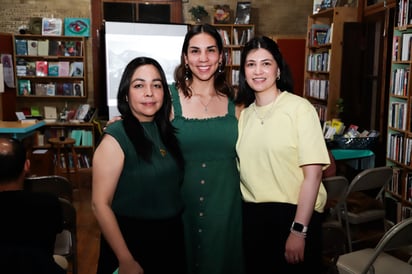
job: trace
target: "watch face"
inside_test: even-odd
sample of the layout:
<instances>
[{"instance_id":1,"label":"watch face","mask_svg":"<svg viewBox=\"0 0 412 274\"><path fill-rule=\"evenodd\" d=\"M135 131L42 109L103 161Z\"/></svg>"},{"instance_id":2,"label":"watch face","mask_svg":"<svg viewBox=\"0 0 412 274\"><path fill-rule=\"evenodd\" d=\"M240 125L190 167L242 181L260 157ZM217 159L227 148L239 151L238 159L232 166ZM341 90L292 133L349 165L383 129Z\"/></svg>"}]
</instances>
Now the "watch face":
<instances>
[{"instance_id":1,"label":"watch face","mask_svg":"<svg viewBox=\"0 0 412 274\"><path fill-rule=\"evenodd\" d=\"M293 226L293 230L300 232L303 232L304 226L302 224L298 223L294 223Z\"/></svg>"}]
</instances>

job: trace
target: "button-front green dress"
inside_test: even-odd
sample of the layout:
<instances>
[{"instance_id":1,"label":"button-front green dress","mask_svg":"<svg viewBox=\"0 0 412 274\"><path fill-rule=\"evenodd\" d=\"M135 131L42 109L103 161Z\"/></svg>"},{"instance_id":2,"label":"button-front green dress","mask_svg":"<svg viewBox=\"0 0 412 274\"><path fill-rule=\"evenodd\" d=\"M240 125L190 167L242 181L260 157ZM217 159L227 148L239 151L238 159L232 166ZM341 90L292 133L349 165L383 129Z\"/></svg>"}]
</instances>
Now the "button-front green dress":
<instances>
[{"instance_id":1,"label":"button-front green dress","mask_svg":"<svg viewBox=\"0 0 412 274\"><path fill-rule=\"evenodd\" d=\"M237 169L235 145L237 138L237 119L235 115L235 107L232 101L228 103L228 112L225 116L206 119L188 119L182 116L182 111L178 93L174 85L171 88L173 101L174 115L173 125L178 129L177 133L186 163L184 179L182 190L185 207L184 216L185 235L189 274L239 274L243 273L241 222L241 199L239 173Z\"/></svg>"}]
</instances>

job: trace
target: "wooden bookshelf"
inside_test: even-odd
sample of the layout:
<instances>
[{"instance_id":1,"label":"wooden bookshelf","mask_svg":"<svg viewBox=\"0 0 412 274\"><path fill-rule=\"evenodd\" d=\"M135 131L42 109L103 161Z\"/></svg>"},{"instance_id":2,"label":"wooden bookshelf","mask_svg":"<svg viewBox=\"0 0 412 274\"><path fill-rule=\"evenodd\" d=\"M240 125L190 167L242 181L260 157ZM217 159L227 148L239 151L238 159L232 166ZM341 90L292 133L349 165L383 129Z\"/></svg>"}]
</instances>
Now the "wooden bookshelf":
<instances>
[{"instance_id":1,"label":"wooden bookshelf","mask_svg":"<svg viewBox=\"0 0 412 274\"><path fill-rule=\"evenodd\" d=\"M392 222L397 222L405 218L412 216L412 163L411 159L412 153L412 118L411 113L412 97L411 86L410 82L412 78L410 73L412 68L412 58L411 54L412 42L412 10L406 11L412 2L409 0L404 2L406 5L406 10L403 6L399 6L395 17L392 42L392 52L387 54L391 61L391 79L388 94L388 107L387 140L386 161L387 165L392 166L394 171L393 179L391 183L387 188L388 200L387 209Z\"/></svg>"},{"instance_id":2,"label":"wooden bookshelf","mask_svg":"<svg viewBox=\"0 0 412 274\"><path fill-rule=\"evenodd\" d=\"M228 83L229 83L233 86L237 86L239 78L240 57L241 51L245 43L253 37L255 33L255 26L251 24L214 24L215 28L217 29L221 36L223 41L224 47L224 52L226 59L226 70Z\"/></svg>"},{"instance_id":3,"label":"wooden bookshelf","mask_svg":"<svg viewBox=\"0 0 412 274\"><path fill-rule=\"evenodd\" d=\"M350 50L349 44L354 43L353 41L344 41L349 38L346 36L349 29L349 23L354 23L358 22L358 13L357 8L347 7L337 7L321 11L308 17L306 47L305 54L306 58L304 78L304 97L311 101L317 110L321 121L326 121L339 116L338 110L336 105L343 92L343 84L344 70L354 70L356 59L348 60L344 57L346 52ZM351 66L344 64L351 61Z\"/></svg>"}]
</instances>

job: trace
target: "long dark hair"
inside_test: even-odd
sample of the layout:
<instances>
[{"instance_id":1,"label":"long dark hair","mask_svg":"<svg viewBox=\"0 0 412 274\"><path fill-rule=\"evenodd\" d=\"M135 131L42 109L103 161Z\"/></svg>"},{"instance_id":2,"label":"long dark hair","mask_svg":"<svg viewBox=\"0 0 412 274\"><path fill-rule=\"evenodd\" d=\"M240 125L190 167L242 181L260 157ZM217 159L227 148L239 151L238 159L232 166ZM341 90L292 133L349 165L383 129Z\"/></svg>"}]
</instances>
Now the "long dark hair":
<instances>
[{"instance_id":1,"label":"long dark hair","mask_svg":"<svg viewBox=\"0 0 412 274\"><path fill-rule=\"evenodd\" d=\"M185 58L188 54L188 49L190 40L196 35L203 33L209 34L216 42L217 47L220 55L222 53L222 61L214 75L214 88L219 92L227 96L232 99L234 95L233 90L226 80L225 68L226 62L226 57L223 53L223 43L220 35L216 28L208 24L203 24L199 25L193 25L186 34L182 48L181 55L181 63L176 67L174 75L175 79L177 88L181 89L183 93L186 97L189 97L193 94L189 87L193 80L191 70L185 68Z\"/></svg>"},{"instance_id":2,"label":"long dark hair","mask_svg":"<svg viewBox=\"0 0 412 274\"><path fill-rule=\"evenodd\" d=\"M277 64L280 71L280 77L276 81L276 85L279 90L284 91L293 92L293 80L291 72L289 67L285 61L276 42L269 38L265 36L261 36L253 38L246 43L242 51L241 56L240 68L239 77L239 90L237 94L236 103L238 104L242 104L246 107L253 103L255 99L255 94L253 89L247 84L245 76L245 65L247 56L250 51L261 48L265 49L271 53L273 57Z\"/></svg>"},{"instance_id":3,"label":"long dark hair","mask_svg":"<svg viewBox=\"0 0 412 274\"><path fill-rule=\"evenodd\" d=\"M153 144L144 134L144 130L138 119L133 115L127 100L129 93L130 86L134 72L141 66L146 65L153 65L158 71L160 75L163 88L163 103L160 109L155 115L154 120L159 130L162 141L166 147L177 161L179 166L183 169L184 160L175 134L176 129L175 129L170 121L171 107L171 98L165 74L160 64L154 59L147 57L137 57L128 63L121 78L117 97L118 109L124 120L123 121L126 133L133 144L137 154L141 156L144 160L150 162Z\"/></svg>"}]
</instances>

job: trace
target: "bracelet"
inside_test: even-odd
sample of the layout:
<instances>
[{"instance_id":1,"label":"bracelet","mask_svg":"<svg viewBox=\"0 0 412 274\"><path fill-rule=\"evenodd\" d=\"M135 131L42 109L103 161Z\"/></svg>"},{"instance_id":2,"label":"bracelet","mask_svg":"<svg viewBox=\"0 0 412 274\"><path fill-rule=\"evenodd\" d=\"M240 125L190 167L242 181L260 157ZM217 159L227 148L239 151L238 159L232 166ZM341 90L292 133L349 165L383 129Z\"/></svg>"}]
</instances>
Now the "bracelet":
<instances>
[{"instance_id":1,"label":"bracelet","mask_svg":"<svg viewBox=\"0 0 412 274\"><path fill-rule=\"evenodd\" d=\"M301 232L294 230L291 228L290 231L291 233L301 238L305 239L307 235L307 233L305 232Z\"/></svg>"}]
</instances>

